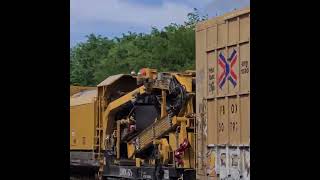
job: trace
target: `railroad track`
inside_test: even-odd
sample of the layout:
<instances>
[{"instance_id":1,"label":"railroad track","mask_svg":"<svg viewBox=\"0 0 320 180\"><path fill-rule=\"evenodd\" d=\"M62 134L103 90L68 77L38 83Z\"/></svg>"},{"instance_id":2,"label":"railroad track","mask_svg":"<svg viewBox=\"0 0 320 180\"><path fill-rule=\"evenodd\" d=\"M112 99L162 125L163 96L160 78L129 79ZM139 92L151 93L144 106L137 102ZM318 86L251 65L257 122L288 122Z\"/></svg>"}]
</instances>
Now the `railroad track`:
<instances>
[{"instance_id":1,"label":"railroad track","mask_svg":"<svg viewBox=\"0 0 320 180\"><path fill-rule=\"evenodd\" d=\"M94 176L90 176L76 175L70 175L70 180L96 180Z\"/></svg>"}]
</instances>

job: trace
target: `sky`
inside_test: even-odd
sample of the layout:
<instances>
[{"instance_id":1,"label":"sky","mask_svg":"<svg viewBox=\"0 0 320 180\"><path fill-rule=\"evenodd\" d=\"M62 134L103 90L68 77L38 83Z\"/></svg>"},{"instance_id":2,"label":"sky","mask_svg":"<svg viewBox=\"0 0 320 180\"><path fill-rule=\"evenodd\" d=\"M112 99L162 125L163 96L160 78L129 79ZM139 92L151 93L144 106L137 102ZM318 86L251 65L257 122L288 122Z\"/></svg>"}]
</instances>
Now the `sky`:
<instances>
[{"instance_id":1,"label":"sky","mask_svg":"<svg viewBox=\"0 0 320 180\"><path fill-rule=\"evenodd\" d=\"M250 5L250 0L70 0L70 46L72 47L78 43L86 41L86 35L93 34L105 36L111 39L117 36L118 37L127 32L148 33L151 31L151 27L163 28L163 27L172 23L182 24L187 19L187 15L189 12L193 12L193 8L197 8L201 15L208 15L209 18L240 8L246 7Z\"/></svg>"}]
</instances>

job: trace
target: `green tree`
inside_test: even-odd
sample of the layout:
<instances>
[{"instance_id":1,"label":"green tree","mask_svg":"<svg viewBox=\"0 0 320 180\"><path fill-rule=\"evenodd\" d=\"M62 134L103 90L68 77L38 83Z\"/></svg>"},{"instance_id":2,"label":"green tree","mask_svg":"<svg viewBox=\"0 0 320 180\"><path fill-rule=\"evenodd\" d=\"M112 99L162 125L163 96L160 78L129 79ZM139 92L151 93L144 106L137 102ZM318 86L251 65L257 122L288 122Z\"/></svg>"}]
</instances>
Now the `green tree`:
<instances>
[{"instance_id":1,"label":"green tree","mask_svg":"<svg viewBox=\"0 0 320 180\"><path fill-rule=\"evenodd\" d=\"M103 58L107 57L107 56L114 45L114 42L105 37L98 36L91 34L87 36L88 40L84 43L80 43L71 49L70 66L70 79L71 83L78 83L85 86L90 85L95 85L100 81L95 76L96 71L99 64Z\"/></svg>"}]
</instances>

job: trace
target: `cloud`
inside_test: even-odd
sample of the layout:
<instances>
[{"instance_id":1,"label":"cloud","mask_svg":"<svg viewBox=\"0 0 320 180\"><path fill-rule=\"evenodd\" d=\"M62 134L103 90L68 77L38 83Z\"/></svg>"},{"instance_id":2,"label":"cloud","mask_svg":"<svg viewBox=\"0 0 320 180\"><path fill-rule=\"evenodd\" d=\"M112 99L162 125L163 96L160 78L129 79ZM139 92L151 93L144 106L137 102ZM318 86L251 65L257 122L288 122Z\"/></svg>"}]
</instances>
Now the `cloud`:
<instances>
[{"instance_id":1,"label":"cloud","mask_svg":"<svg viewBox=\"0 0 320 180\"><path fill-rule=\"evenodd\" d=\"M235 9L236 8L242 8L250 5L250 0L178 0L179 2L183 1L188 4L188 6L197 8L199 10L200 14L200 15L204 15L208 14L209 18L218 15L216 14L221 15L225 13L229 12Z\"/></svg>"},{"instance_id":2,"label":"cloud","mask_svg":"<svg viewBox=\"0 0 320 180\"><path fill-rule=\"evenodd\" d=\"M207 3L204 8L204 12L205 11L209 13L209 16L216 15L222 15L225 13L232 11L232 10L242 8L250 5L250 0L212 0L212 1Z\"/></svg>"},{"instance_id":3,"label":"cloud","mask_svg":"<svg viewBox=\"0 0 320 180\"><path fill-rule=\"evenodd\" d=\"M163 3L157 6L152 6L139 3L136 4L125 1L117 0L71 0L71 27L80 23L91 22L109 22L124 23L135 24L141 26L147 26L149 27L154 26L159 27L163 27L171 23L183 23L186 19L188 13L192 12L192 8L184 4L167 1L163 1Z\"/></svg>"},{"instance_id":4,"label":"cloud","mask_svg":"<svg viewBox=\"0 0 320 180\"><path fill-rule=\"evenodd\" d=\"M97 35L102 35L105 37L111 38L116 37L120 37L123 33L127 33L128 31L141 33L139 32L142 32L147 33L151 31L151 27L137 26L135 24L121 23L105 22L101 23L97 22L84 22L86 23L81 23L72 27L71 26L70 41L70 45L73 46L77 43L79 42L83 42L87 39L85 36L90 34L93 33Z\"/></svg>"},{"instance_id":5,"label":"cloud","mask_svg":"<svg viewBox=\"0 0 320 180\"><path fill-rule=\"evenodd\" d=\"M111 38L120 35L129 31L134 32L142 32L147 33L151 31L151 26L155 26L158 28L162 28L171 23L176 23L180 24L186 21L188 12L193 12L193 8L197 8L202 15L208 14L209 18L215 16L216 14L221 15L236 8L240 8L250 4L250 0L70 0L70 40L71 46L86 39L85 36L91 33L98 34Z\"/></svg>"}]
</instances>

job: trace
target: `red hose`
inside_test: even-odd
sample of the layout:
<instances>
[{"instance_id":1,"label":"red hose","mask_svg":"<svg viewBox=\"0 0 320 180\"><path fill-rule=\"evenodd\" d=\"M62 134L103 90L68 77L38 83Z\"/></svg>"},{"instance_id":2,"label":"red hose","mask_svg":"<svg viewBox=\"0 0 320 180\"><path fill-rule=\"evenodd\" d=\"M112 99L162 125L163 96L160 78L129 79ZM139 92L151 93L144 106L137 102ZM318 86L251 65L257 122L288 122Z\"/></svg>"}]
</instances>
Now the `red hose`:
<instances>
[{"instance_id":1,"label":"red hose","mask_svg":"<svg viewBox=\"0 0 320 180\"><path fill-rule=\"evenodd\" d=\"M190 144L188 140L186 139L185 138L182 144L181 143L179 147L175 152L175 159L177 163L178 161L178 165L183 165L183 162L182 157L184 153L190 146Z\"/></svg>"}]
</instances>

